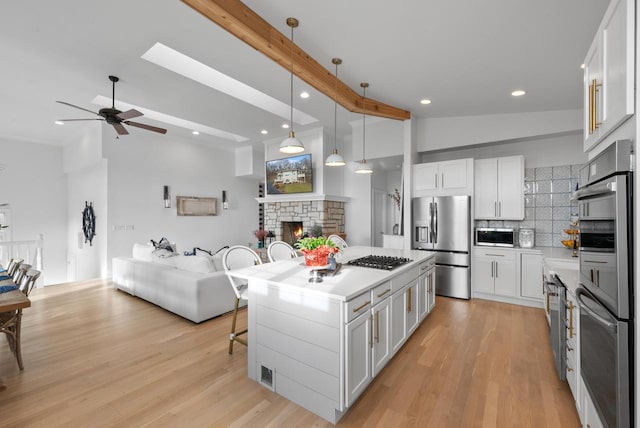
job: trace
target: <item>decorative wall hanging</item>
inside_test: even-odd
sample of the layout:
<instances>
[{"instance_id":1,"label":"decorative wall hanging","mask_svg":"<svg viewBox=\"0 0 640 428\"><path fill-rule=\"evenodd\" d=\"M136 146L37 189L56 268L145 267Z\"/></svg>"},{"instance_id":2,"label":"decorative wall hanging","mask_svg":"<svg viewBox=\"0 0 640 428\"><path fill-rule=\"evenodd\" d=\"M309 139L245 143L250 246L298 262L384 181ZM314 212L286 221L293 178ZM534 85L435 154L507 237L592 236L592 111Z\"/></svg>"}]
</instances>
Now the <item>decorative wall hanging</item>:
<instances>
[{"instance_id":1,"label":"decorative wall hanging","mask_svg":"<svg viewBox=\"0 0 640 428\"><path fill-rule=\"evenodd\" d=\"M92 204L85 201L85 207L82 213L83 221L83 230L85 239L85 243L89 243L92 247L92 241L95 235L95 216Z\"/></svg>"},{"instance_id":2,"label":"decorative wall hanging","mask_svg":"<svg viewBox=\"0 0 640 428\"><path fill-rule=\"evenodd\" d=\"M217 199L208 197L199 197L177 196L176 195L177 215L182 216L213 216L217 215Z\"/></svg>"}]
</instances>

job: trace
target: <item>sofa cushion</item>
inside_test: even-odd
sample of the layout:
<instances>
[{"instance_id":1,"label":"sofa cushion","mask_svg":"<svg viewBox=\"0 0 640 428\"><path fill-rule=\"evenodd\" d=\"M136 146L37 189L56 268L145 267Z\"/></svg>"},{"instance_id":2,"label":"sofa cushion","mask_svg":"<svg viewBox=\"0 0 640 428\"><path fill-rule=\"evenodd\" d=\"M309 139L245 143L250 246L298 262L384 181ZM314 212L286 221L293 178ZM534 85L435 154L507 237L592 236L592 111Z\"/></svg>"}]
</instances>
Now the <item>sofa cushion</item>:
<instances>
[{"instance_id":1,"label":"sofa cushion","mask_svg":"<svg viewBox=\"0 0 640 428\"><path fill-rule=\"evenodd\" d=\"M153 254L154 248L152 245L146 245L135 243L133 247L132 253L132 257L137 260L149 261L153 261L152 252Z\"/></svg>"},{"instance_id":2,"label":"sofa cushion","mask_svg":"<svg viewBox=\"0 0 640 428\"><path fill-rule=\"evenodd\" d=\"M216 270L214 263L210 256L185 256L179 255L173 258L176 268L192 272L201 273L208 273L215 272Z\"/></svg>"}]
</instances>

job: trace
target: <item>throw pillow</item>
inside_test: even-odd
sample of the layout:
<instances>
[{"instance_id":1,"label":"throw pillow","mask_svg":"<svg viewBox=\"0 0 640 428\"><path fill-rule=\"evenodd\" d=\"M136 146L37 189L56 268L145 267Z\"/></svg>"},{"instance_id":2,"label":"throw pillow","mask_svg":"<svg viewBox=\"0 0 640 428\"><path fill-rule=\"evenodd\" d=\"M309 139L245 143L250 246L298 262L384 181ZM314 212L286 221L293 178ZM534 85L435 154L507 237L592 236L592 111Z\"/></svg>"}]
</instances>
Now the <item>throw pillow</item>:
<instances>
[{"instance_id":1,"label":"throw pillow","mask_svg":"<svg viewBox=\"0 0 640 428\"><path fill-rule=\"evenodd\" d=\"M135 243L132 252L132 256L134 259L146 261L152 261L152 252L154 251L154 247L150 245L146 245Z\"/></svg>"}]
</instances>

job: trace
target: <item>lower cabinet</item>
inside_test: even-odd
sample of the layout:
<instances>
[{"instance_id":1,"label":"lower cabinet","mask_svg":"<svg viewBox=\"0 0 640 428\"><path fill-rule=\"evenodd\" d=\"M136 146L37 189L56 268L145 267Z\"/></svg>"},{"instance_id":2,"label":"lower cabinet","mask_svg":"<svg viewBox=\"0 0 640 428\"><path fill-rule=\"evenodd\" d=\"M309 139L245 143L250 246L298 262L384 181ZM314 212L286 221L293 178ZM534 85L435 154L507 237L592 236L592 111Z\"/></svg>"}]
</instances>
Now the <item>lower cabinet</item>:
<instances>
[{"instance_id":1,"label":"lower cabinet","mask_svg":"<svg viewBox=\"0 0 640 428\"><path fill-rule=\"evenodd\" d=\"M520 297L531 298L542 300L543 296L542 275L542 262L543 258L541 254L529 253L520 253Z\"/></svg>"},{"instance_id":2,"label":"lower cabinet","mask_svg":"<svg viewBox=\"0 0 640 428\"><path fill-rule=\"evenodd\" d=\"M516 273L515 252L512 250L502 250L498 249L484 250L475 249L474 254L474 280L476 292L506 296L516 296Z\"/></svg>"},{"instance_id":3,"label":"lower cabinet","mask_svg":"<svg viewBox=\"0 0 640 428\"><path fill-rule=\"evenodd\" d=\"M391 297L391 337L392 353L394 353L400 348L407 338L407 321L406 312L407 308L406 291L406 287L403 287L402 289L394 293Z\"/></svg>"},{"instance_id":4,"label":"lower cabinet","mask_svg":"<svg viewBox=\"0 0 640 428\"><path fill-rule=\"evenodd\" d=\"M373 336L372 355L372 368L374 377L377 375L390 359L391 355L391 335L390 326L391 304L390 299L386 299L372 308L372 330Z\"/></svg>"},{"instance_id":5,"label":"lower cabinet","mask_svg":"<svg viewBox=\"0 0 640 428\"><path fill-rule=\"evenodd\" d=\"M407 336L409 336L418 326L421 319L419 315L420 297L418 290L418 281L416 280L413 284L407 287L406 294L407 306L406 319L406 324Z\"/></svg>"},{"instance_id":6,"label":"lower cabinet","mask_svg":"<svg viewBox=\"0 0 640 428\"><path fill-rule=\"evenodd\" d=\"M418 281L418 292L420 297L419 302L419 316L422 321L435 306L435 281L436 277L435 272L435 264L431 259L429 262L423 263L420 267L420 275Z\"/></svg>"},{"instance_id":7,"label":"lower cabinet","mask_svg":"<svg viewBox=\"0 0 640 428\"><path fill-rule=\"evenodd\" d=\"M347 406L351 405L355 400L365 389L371 381L372 377L371 327L371 313L367 311L348 323L346 329L346 384L347 389L346 402Z\"/></svg>"},{"instance_id":8,"label":"lower cabinet","mask_svg":"<svg viewBox=\"0 0 640 428\"><path fill-rule=\"evenodd\" d=\"M599 416L595 407L588 392L584 388L583 399L583 426L589 428L604 428L604 426L600 420Z\"/></svg>"}]
</instances>

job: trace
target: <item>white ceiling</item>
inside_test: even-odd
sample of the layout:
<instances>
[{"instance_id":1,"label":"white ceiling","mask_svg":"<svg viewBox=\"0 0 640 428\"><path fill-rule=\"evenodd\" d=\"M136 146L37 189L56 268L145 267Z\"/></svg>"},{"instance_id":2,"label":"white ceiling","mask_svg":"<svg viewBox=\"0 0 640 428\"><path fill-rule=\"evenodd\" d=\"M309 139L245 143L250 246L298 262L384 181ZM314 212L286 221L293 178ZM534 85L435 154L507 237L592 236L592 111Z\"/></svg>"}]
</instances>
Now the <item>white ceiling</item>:
<instances>
[{"instance_id":1,"label":"white ceiling","mask_svg":"<svg viewBox=\"0 0 640 428\"><path fill-rule=\"evenodd\" d=\"M295 33L295 43L332 71L331 57L341 57L339 77L360 94L360 81L370 82L366 96L410 111L416 117L438 117L581 108L582 61L608 3L604 0L487 0L483 1L407 0L396 2L385 0L245 0L246 4L288 37L291 33L284 20L291 15L301 22ZM250 138L255 145L264 139L284 136L283 119L139 58L158 41L288 104L289 100L289 72L177 0L136 1L112 0L108 2L63 0L52 2L4 1L0 15L0 137L62 145L74 139L83 130L83 123L52 124L55 119L92 117L87 113L54 102L59 99L97 112L100 107L90 103L98 95L111 97L110 73L122 78L115 91L118 100ZM295 94L305 89L312 93L309 99L294 98L295 107L320 120L306 128L324 125L333 128L333 101L295 78ZM193 136L189 130L142 117L134 120L169 129L166 138L200 140L207 144L228 148L246 144L207 135ZM338 108L339 133L349 133L348 122L361 117ZM527 96L516 98L509 96L513 89L526 89ZM131 138L147 131L129 128ZM433 104L422 107L419 99L430 98ZM266 137L259 133L262 128L270 131Z\"/></svg>"}]
</instances>

